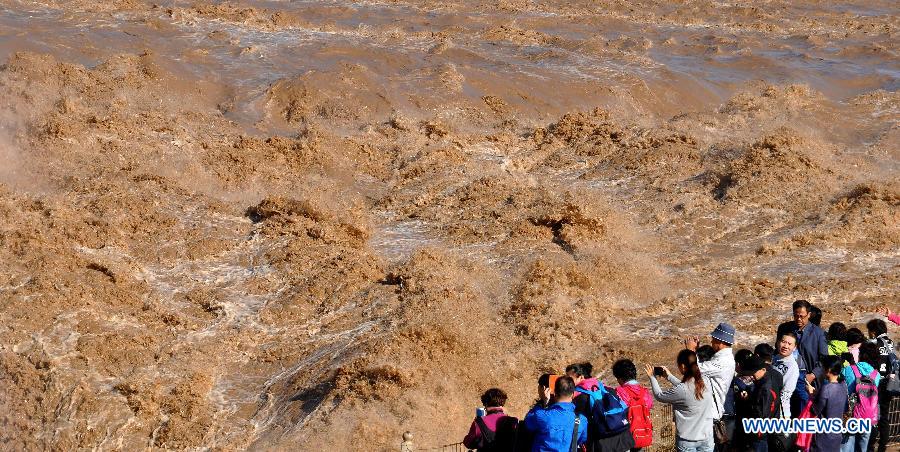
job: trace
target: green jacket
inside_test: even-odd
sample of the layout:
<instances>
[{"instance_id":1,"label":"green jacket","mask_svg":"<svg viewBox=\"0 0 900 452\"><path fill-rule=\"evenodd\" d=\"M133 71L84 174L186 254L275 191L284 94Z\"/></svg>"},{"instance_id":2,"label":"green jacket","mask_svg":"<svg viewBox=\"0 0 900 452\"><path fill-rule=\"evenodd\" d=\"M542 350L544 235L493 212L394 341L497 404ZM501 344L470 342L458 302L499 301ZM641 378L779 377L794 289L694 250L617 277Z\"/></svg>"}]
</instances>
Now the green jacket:
<instances>
[{"instance_id":1,"label":"green jacket","mask_svg":"<svg viewBox=\"0 0 900 452\"><path fill-rule=\"evenodd\" d=\"M841 356L841 354L849 351L848 346L846 341L838 340L829 340L827 346L828 344L829 355Z\"/></svg>"},{"instance_id":2,"label":"green jacket","mask_svg":"<svg viewBox=\"0 0 900 452\"><path fill-rule=\"evenodd\" d=\"M849 352L848 346L846 341L836 340L831 340L827 342L828 347L829 355L839 356L843 353ZM848 367L849 363L845 361L843 365Z\"/></svg>"}]
</instances>

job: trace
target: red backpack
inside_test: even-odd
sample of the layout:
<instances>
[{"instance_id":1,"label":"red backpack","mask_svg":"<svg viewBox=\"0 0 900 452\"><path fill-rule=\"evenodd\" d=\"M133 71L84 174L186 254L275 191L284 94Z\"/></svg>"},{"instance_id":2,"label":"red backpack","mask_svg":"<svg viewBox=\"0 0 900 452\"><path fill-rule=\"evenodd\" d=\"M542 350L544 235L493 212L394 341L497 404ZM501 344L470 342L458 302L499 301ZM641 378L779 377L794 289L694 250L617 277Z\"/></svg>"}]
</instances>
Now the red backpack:
<instances>
[{"instance_id":1,"label":"red backpack","mask_svg":"<svg viewBox=\"0 0 900 452\"><path fill-rule=\"evenodd\" d=\"M653 429L651 416L649 407L646 404L648 390L640 386L629 385L628 389L622 391L618 391L628 406L628 420L630 424L635 443L635 448L641 448L651 446L653 438ZM633 392L631 388L638 389L637 393Z\"/></svg>"}]
</instances>

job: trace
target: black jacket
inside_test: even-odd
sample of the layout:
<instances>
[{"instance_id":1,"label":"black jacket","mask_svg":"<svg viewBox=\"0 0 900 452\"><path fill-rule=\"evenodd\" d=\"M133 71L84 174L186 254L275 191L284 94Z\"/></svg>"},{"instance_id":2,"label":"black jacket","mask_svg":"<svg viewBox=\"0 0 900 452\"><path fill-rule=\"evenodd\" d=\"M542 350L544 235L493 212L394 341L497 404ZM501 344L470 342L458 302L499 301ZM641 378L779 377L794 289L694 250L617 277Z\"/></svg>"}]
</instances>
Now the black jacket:
<instances>
[{"instance_id":1,"label":"black jacket","mask_svg":"<svg viewBox=\"0 0 900 452\"><path fill-rule=\"evenodd\" d=\"M894 353L894 343L886 333L878 336L874 341L879 350L879 361L877 369L882 378L886 377L891 371L893 363L896 359L896 355Z\"/></svg>"},{"instance_id":2,"label":"black jacket","mask_svg":"<svg viewBox=\"0 0 900 452\"><path fill-rule=\"evenodd\" d=\"M782 375L776 370L770 366L767 366L766 375L755 383L748 405L748 417L759 418L772 418L777 417L780 409L780 395L783 388L783 382Z\"/></svg>"}]
</instances>

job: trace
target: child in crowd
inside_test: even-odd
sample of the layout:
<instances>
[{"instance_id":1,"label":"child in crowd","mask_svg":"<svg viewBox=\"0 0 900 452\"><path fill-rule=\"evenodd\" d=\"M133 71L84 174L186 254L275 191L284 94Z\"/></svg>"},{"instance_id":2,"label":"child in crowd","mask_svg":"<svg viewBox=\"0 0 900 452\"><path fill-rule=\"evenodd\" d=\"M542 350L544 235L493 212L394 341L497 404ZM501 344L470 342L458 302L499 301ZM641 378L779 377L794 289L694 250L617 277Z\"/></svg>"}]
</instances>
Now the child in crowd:
<instances>
[{"instance_id":1,"label":"child in crowd","mask_svg":"<svg viewBox=\"0 0 900 452\"><path fill-rule=\"evenodd\" d=\"M813 411L820 419L833 418L842 419L848 400L848 388L841 382L842 376L842 359L838 356L830 355L822 358L822 367L825 372L822 389L816 390L813 386L808 385L809 392L814 395ZM842 435L838 433L817 433L813 437L812 451L825 452L844 451L842 444ZM865 444L861 450L865 451Z\"/></svg>"},{"instance_id":2,"label":"child in crowd","mask_svg":"<svg viewBox=\"0 0 900 452\"><path fill-rule=\"evenodd\" d=\"M630 450L634 452L639 451L644 447L651 446L653 435L653 429L650 412L653 406L653 397L649 390L638 383L636 366L630 359L620 359L613 364L612 371L619 385L616 389L617 394L629 407L628 417L632 434L635 442L635 447Z\"/></svg>"},{"instance_id":3,"label":"child in crowd","mask_svg":"<svg viewBox=\"0 0 900 452\"><path fill-rule=\"evenodd\" d=\"M847 330L846 335L845 335L849 353L853 356L853 363L857 362L859 359L859 347L868 340L859 328L851 328ZM845 360L844 367L853 364L850 362Z\"/></svg>"},{"instance_id":4,"label":"child in crowd","mask_svg":"<svg viewBox=\"0 0 900 452\"><path fill-rule=\"evenodd\" d=\"M741 371L743 362L753 355L753 351L746 349L741 349L735 354L736 370L736 374L732 381L729 397L733 402L733 413L735 416L735 431L731 443L735 445L740 444L746 444L748 440L742 426L741 419L749 417L751 409L749 397L753 392L753 387L754 381L752 376L742 376Z\"/></svg>"},{"instance_id":5,"label":"child in crowd","mask_svg":"<svg viewBox=\"0 0 900 452\"><path fill-rule=\"evenodd\" d=\"M708 361L712 358L715 353L715 351L712 346L707 344L708 345L703 345L697 348L696 352L697 356L698 362L701 363Z\"/></svg>"},{"instance_id":6,"label":"child in crowd","mask_svg":"<svg viewBox=\"0 0 900 452\"><path fill-rule=\"evenodd\" d=\"M829 355L836 356L841 356L841 354L849 351L847 347L846 337L847 327L841 322L834 322L829 327L827 335Z\"/></svg>"}]
</instances>

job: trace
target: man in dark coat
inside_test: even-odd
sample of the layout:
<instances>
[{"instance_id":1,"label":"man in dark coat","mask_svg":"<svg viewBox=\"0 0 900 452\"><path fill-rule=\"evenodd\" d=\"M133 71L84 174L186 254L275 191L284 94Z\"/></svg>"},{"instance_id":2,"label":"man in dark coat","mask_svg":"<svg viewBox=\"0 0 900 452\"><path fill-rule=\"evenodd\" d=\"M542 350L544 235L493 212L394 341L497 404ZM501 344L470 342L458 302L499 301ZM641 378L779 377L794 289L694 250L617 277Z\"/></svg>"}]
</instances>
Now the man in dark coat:
<instances>
[{"instance_id":1,"label":"man in dark coat","mask_svg":"<svg viewBox=\"0 0 900 452\"><path fill-rule=\"evenodd\" d=\"M821 328L810 321L810 317L813 307L807 300L798 300L793 303L793 312L794 320L783 323L777 328L776 345L784 333L793 332L797 337L797 351L805 364L807 371L806 380L810 382L823 375L820 362L821 357L828 355L828 348L825 333Z\"/></svg>"}]
</instances>

